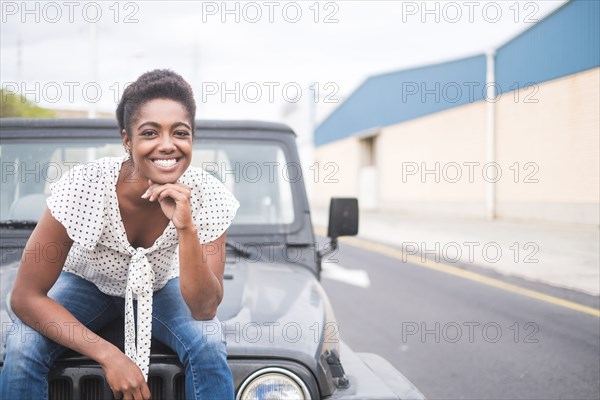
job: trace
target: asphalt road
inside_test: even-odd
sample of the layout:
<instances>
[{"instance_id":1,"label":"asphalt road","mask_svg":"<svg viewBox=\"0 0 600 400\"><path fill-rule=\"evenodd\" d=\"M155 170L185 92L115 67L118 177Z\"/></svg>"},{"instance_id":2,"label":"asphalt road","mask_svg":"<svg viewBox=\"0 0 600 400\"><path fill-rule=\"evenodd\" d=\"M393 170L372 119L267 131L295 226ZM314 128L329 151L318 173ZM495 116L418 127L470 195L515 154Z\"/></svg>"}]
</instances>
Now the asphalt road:
<instances>
[{"instance_id":1,"label":"asphalt road","mask_svg":"<svg viewBox=\"0 0 600 400\"><path fill-rule=\"evenodd\" d=\"M328 293L338 320L341 338L356 351L378 353L386 358L406 376L430 399L600 399L600 318L528 297L412 264L373 252L342 244L333 269L366 270L371 286L363 287L328 278L323 278L323 285ZM593 303L596 299L570 293L563 295L574 301Z\"/></svg>"}]
</instances>

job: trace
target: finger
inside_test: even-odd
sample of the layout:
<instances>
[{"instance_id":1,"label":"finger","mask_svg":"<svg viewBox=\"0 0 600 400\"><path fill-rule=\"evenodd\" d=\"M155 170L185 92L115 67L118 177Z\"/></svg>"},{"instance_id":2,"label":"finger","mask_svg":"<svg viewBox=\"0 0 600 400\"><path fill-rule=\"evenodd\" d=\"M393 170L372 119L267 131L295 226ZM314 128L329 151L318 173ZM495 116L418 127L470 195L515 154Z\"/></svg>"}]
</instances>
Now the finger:
<instances>
[{"instance_id":1,"label":"finger","mask_svg":"<svg viewBox=\"0 0 600 400\"><path fill-rule=\"evenodd\" d=\"M186 193L191 195L191 188L188 186L184 184L180 183L168 183L166 184L160 185L156 184L153 186L152 191L155 191L159 189L157 188L170 188L178 191L182 193Z\"/></svg>"},{"instance_id":2,"label":"finger","mask_svg":"<svg viewBox=\"0 0 600 400\"><path fill-rule=\"evenodd\" d=\"M183 189L191 190L190 186L187 185L179 182L168 183L162 184L155 183L151 180L149 178L148 182L149 186L149 189L156 189L157 187L166 186L175 186L179 187Z\"/></svg>"},{"instance_id":3,"label":"finger","mask_svg":"<svg viewBox=\"0 0 600 400\"><path fill-rule=\"evenodd\" d=\"M183 191L190 191L191 193L191 187L185 184L178 182L174 182L176 183L168 183L160 184L154 183L149 187L153 189L160 187L173 187Z\"/></svg>"},{"instance_id":4,"label":"finger","mask_svg":"<svg viewBox=\"0 0 600 400\"><path fill-rule=\"evenodd\" d=\"M157 187L152 190L151 189L150 195L148 199L149 201L153 201L159 197L163 192L169 189L166 185L162 185Z\"/></svg>"},{"instance_id":5,"label":"finger","mask_svg":"<svg viewBox=\"0 0 600 400\"><path fill-rule=\"evenodd\" d=\"M155 183L150 179L148 179L148 183L149 187L148 188L141 197L144 198L148 198L152 193L154 191L159 187L162 185L160 185Z\"/></svg>"},{"instance_id":6,"label":"finger","mask_svg":"<svg viewBox=\"0 0 600 400\"><path fill-rule=\"evenodd\" d=\"M140 400L142 399L141 394L139 389L129 389L125 391L124 390L124 394L122 400Z\"/></svg>"},{"instance_id":7,"label":"finger","mask_svg":"<svg viewBox=\"0 0 600 400\"><path fill-rule=\"evenodd\" d=\"M181 204L181 202L186 201L190 198L184 193L171 189L165 189L155 196L159 201L163 201L167 198L171 198L172 199L177 203Z\"/></svg>"},{"instance_id":8,"label":"finger","mask_svg":"<svg viewBox=\"0 0 600 400\"><path fill-rule=\"evenodd\" d=\"M141 389L134 389L133 392L133 399L136 400L144 400L144 398L142 394Z\"/></svg>"},{"instance_id":9,"label":"finger","mask_svg":"<svg viewBox=\"0 0 600 400\"><path fill-rule=\"evenodd\" d=\"M154 183L152 180L148 179L148 182L149 186L142 196L142 198L149 198L152 193L155 192L165 185L166 184L162 184Z\"/></svg>"},{"instance_id":10,"label":"finger","mask_svg":"<svg viewBox=\"0 0 600 400\"><path fill-rule=\"evenodd\" d=\"M173 194L168 197L178 198L176 199L187 198L191 198L191 190L189 187L185 186L182 187L171 184L167 184L159 187L152 191L149 200L152 201L158 198L165 198L161 195L168 190L170 194Z\"/></svg>"},{"instance_id":11,"label":"finger","mask_svg":"<svg viewBox=\"0 0 600 400\"><path fill-rule=\"evenodd\" d=\"M151 393L147 384L145 384L141 391L142 395L144 400L150 400L151 398Z\"/></svg>"},{"instance_id":12,"label":"finger","mask_svg":"<svg viewBox=\"0 0 600 400\"><path fill-rule=\"evenodd\" d=\"M147 191L144 195L143 198L147 198L149 201L153 201L157 196L159 194L164 190L166 189L166 185L161 185L155 184L150 187L149 187Z\"/></svg>"}]
</instances>

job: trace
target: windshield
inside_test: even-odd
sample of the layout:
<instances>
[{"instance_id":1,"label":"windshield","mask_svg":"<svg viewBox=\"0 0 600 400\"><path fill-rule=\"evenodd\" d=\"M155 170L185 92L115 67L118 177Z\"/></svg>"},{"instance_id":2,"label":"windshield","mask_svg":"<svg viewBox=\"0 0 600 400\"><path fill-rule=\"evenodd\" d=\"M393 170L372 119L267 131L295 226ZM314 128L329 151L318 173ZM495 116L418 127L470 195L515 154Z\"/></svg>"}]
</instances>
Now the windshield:
<instances>
[{"instance_id":1,"label":"windshield","mask_svg":"<svg viewBox=\"0 0 600 400\"><path fill-rule=\"evenodd\" d=\"M241 203L233 225L260 225L291 224L295 218L291 183L298 179L301 167L288 163L283 147L274 141L215 140L195 139L192 166L202 168L222 181ZM38 221L44 209L46 197L50 194L49 184L57 181L75 166L107 156L122 156L124 152L122 144L117 140L113 143L97 140L73 140L43 139L34 141L3 141L0 145L1 176L0 205L0 221Z\"/></svg>"}]
</instances>

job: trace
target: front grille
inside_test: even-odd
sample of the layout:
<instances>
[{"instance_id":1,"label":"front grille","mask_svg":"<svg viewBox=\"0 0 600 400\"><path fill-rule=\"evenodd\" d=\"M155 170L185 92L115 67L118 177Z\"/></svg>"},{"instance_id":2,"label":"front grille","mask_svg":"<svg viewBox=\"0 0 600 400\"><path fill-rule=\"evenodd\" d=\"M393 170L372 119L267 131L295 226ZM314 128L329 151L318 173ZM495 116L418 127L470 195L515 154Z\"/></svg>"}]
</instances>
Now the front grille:
<instances>
[{"instance_id":1,"label":"front grille","mask_svg":"<svg viewBox=\"0 0 600 400\"><path fill-rule=\"evenodd\" d=\"M175 399L185 399L185 377L183 374L179 374L181 375L176 376L174 383L174 395Z\"/></svg>"},{"instance_id":2,"label":"front grille","mask_svg":"<svg viewBox=\"0 0 600 400\"><path fill-rule=\"evenodd\" d=\"M74 399L85 400L113 400L114 396L105 381L103 371L99 366L89 365L81 366L67 366L56 368L49 378L49 400L70 400ZM148 384L153 400L185 400L185 379L180 363L155 363L150 365Z\"/></svg>"},{"instance_id":3,"label":"front grille","mask_svg":"<svg viewBox=\"0 0 600 400\"><path fill-rule=\"evenodd\" d=\"M50 385L50 394L51 392L50 398L59 399L71 399L73 396L72 388L72 384L70 380L66 378L59 378L52 381Z\"/></svg>"},{"instance_id":4,"label":"front grille","mask_svg":"<svg viewBox=\"0 0 600 400\"><path fill-rule=\"evenodd\" d=\"M102 400L104 396L103 395L103 388L104 382L102 378L98 377L86 377L80 380L81 400Z\"/></svg>"},{"instance_id":5,"label":"front grille","mask_svg":"<svg viewBox=\"0 0 600 400\"><path fill-rule=\"evenodd\" d=\"M164 387L162 378L158 377L149 377L148 381L148 385L151 393L154 394L159 394L156 396L152 395L153 399L154 397L161 398L165 398L163 394Z\"/></svg>"}]
</instances>

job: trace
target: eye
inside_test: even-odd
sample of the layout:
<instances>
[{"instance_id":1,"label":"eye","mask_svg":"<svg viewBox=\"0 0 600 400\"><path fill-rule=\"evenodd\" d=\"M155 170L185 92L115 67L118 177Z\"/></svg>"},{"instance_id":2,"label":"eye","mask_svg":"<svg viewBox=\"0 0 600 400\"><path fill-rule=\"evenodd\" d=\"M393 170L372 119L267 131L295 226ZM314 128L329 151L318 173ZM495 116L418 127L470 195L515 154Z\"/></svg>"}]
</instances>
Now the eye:
<instances>
[{"instance_id":1,"label":"eye","mask_svg":"<svg viewBox=\"0 0 600 400\"><path fill-rule=\"evenodd\" d=\"M155 132L151 130L147 130L142 132L141 131L141 136L151 136L155 134Z\"/></svg>"},{"instance_id":2,"label":"eye","mask_svg":"<svg viewBox=\"0 0 600 400\"><path fill-rule=\"evenodd\" d=\"M191 134L187 131L180 130L175 132L175 135L180 136L188 136Z\"/></svg>"}]
</instances>

